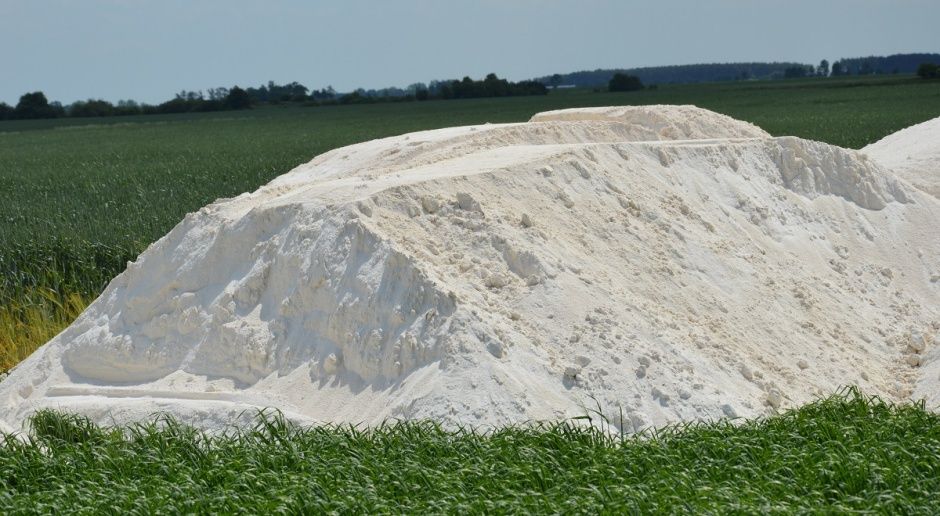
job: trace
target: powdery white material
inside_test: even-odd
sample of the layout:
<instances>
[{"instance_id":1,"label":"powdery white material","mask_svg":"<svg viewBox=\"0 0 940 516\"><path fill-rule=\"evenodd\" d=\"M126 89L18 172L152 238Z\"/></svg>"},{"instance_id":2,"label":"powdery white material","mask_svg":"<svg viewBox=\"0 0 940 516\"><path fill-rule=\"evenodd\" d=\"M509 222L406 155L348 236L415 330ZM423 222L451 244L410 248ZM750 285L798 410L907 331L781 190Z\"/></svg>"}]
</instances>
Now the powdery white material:
<instances>
[{"instance_id":1,"label":"powdery white material","mask_svg":"<svg viewBox=\"0 0 940 516\"><path fill-rule=\"evenodd\" d=\"M192 214L127 267L75 323L35 353L0 384L0 422L14 429L41 406L78 411L104 422L129 421L164 410L203 427L216 428L247 418L245 409L274 405L296 420L375 424L391 418L431 418L451 424L491 425L578 416L598 406L627 432L679 420L760 415L805 402L850 383L894 400L926 396L932 407L938 403L940 304L940 201L909 187L858 152L795 138L772 138L754 126L687 105L573 110L536 115L530 123L450 128L377 140L330 151L250 194L219 201Z\"/></svg>"},{"instance_id":2,"label":"powdery white material","mask_svg":"<svg viewBox=\"0 0 940 516\"><path fill-rule=\"evenodd\" d=\"M913 185L934 196L940 198L940 117L907 128L892 134L862 149L870 157Z\"/></svg>"},{"instance_id":3,"label":"powdery white material","mask_svg":"<svg viewBox=\"0 0 940 516\"><path fill-rule=\"evenodd\" d=\"M767 132L753 124L689 105L664 106L660 105L649 106L625 106L564 109L538 113L532 117L531 122L569 121L602 122L611 122L620 124L630 132L629 141L639 141L703 139L728 138L761 138L770 136Z\"/></svg>"}]
</instances>

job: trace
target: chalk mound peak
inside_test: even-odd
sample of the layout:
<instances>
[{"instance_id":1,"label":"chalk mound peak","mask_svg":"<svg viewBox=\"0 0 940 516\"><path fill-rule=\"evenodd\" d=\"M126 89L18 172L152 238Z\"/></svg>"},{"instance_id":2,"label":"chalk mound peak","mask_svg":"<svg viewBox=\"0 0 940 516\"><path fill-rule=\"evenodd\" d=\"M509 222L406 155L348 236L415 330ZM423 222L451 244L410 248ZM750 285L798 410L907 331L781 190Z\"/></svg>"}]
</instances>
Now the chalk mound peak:
<instances>
[{"instance_id":1,"label":"chalk mound peak","mask_svg":"<svg viewBox=\"0 0 940 516\"><path fill-rule=\"evenodd\" d=\"M393 418L429 418L452 424L491 425L580 416L597 403L629 431L682 420L765 414L853 383L891 399L934 395L940 363L931 352L940 323L940 236L935 223L940 201L906 188L885 169L858 152L795 138L772 138L752 126L689 105L567 110L536 115L532 122L440 129L367 142L327 152L252 193L220 200L192 214L140 255L70 327L39 350L0 384L0 422L14 429L39 407L77 410L104 422L134 420L165 410L202 427L223 427L247 409L273 406L299 421L376 424Z\"/></svg>"},{"instance_id":2,"label":"chalk mound peak","mask_svg":"<svg viewBox=\"0 0 940 516\"><path fill-rule=\"evenodd\" d=\"M691 105L649 105L647 106L624 106L564 109L538 113L531 118L529 122L550 122L554 121L575 122L614 122L635 127L639 133L634 140L676 140L699 139L748 138L765 138L770 136L767 132L755 125Z\"/></svg>"}]
</instances>

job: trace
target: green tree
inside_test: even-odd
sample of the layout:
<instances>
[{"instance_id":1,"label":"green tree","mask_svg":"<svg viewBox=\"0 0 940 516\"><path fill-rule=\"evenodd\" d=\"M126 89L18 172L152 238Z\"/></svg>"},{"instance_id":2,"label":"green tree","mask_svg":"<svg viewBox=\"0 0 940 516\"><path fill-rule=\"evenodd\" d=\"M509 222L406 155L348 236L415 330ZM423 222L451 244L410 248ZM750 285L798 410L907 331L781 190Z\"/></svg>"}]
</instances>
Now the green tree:
<instances>
[{"instance_id":1,"label":"green tree","mask_svg":"<svg viewBox=\"0 0 940 516\"><path fill-rule=\"evenodd\" d=\"M408 92L420 101L428 100L429 96L428 86L422 82L418 82L410 85L407 89Z\"/></svg>"},{"instance_id":2,"label":"green tree","mask_svg":"<svg viewBox=\"0 0 940 516\"><path fill-rule=\"evenodd\" d=\"M608 87L609 91L613 92L634 91L643 89L643 85L641 80L638 77L618 72L609 80Z\"/></svg>"},{"instance_id":3,"label":"green tree","mask_svg":"<svg viewBox=\"0 0 940 516\"><path fill-rule=\"evenodd\" d=\"M208 88L207 92L209 100L214 101L221 101L225 99L228 95L230 89L223 87L216 88Z\"/></svg>"},{"instance_id":4,"label":"green tree","mask_svg":"<svg viewBox=\"0 0 940 516\"><path fill-rule=\"evenodd\" d=\"M78 101L69 106L67 112L69 116L76 117L97 117L112 116L116 114L114 106L109 102L103 100L89 99L86 101Z\"/></svg>"},{"instance_id":5,"label":"green tree","mask_svg":"<svg viewBox=\"0 0 940 516\"><path fill-rule=\"evenodd\" d=\"M918 66L917 73L918 76L925 79L937 78L940 77L940 65L932 63L923 63Z\"/></svg>"},{"instance_id":6,"label":"green tree","mask_svg":"<svg viewBox=\"0 0 940 516\"><path fill-rule=\"evenodd\" d=\"M784 70L784 78L801 78L806 77L813 74L814 70L810 64L805 66L795 66L789 67Z\"/></svg>"},{"instance_id":7,"label":"green tree","mask_svg":"<svg viewBox=\"0 0 940 516\"><path fill-rule=\"evenodd\" d=\"M243 89L237 86L230 89L223 103L226 109L238 110L250 108L251 104L251 99L248 93Z\"/></svg>"},{"instance_id":8,"label":"green tree","mask_svg":"<svg viewBox=\"0 0 940 516\"><path fill-rule=\"evenodd\" d=\"M142 106L135 101L131 99L125 100L119 100L115 109L115 115L131 115L140 114L142 111Z\"/></svg>"},{"instance_id":9,"label":"green tree","mask_svg":"<svg viewBox=\"0 0 940 516\"><path fill-rule=\"evenodd\" d=\"M483 79L483 96L493 96L498 97L510 95L510 86L507 80L498 78L495 73L490 73Z\"/></svg>"},{"instance_id":10,"label":"green tree","mask_svg":"<svg viewBox=\"0 0 940 516\"><path fill-rule=\"evenodd\" d=\"M817 68L817 75L824 77L829 76L830 71L830 67L829 62L825 59L823 59Z\"/></svg>"},{"instance_id":11,"label":"green tree","mask_svg":"<svg viewBox=\"0 0 940 516\"><path fill-rule=\"evenodd\" d=\"M23 119L44 118L53 118L64 115L64 111L60 105L56 104L50 104L44 93L40 91L36 91L22 95L15 109L15 117Z\"/></svg>"}]
</instances>

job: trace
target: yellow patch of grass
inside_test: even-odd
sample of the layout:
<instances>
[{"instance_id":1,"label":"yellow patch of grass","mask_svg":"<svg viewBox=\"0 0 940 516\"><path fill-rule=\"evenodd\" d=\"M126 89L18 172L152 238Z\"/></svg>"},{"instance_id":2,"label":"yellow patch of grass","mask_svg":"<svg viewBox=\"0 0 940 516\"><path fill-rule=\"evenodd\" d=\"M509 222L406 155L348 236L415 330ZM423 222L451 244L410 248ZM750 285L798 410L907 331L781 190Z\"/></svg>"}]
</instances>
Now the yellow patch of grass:
<instances>
[{"instance_id":1,"label":"yellow patch of grass","mask_svg":"<svg viewBox=\"0 0 940 516\"><path fill-rule=\"evenodd\" d=\"M55 336L71 323L85 308L89 304L90 300L77 293L62 294L46 289L35 291L36 296L29 296L40 302L23 305L12 302L0 306L0 372L5 372L26 358L39 347Z\"/></svg>"}]
</instances>

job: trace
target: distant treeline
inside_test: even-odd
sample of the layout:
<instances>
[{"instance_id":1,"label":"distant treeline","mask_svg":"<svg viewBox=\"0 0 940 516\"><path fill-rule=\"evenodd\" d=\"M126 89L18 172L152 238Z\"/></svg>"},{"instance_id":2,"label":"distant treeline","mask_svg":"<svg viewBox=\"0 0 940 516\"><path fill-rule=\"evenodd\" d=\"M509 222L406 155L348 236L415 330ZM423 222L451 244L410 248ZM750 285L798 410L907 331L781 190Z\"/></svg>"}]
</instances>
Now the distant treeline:
<instances>
[{"instance_id":1,"label":"distant treeline","mask_svg":"<svg viewBox=\"0 0 940 516\"><path fill-rule=\"evenodd\" d=\"M831 64L825 59L818 65L789 62L753 63L719 63L619 69L601 69L540 77L536 80L548 86L600 87L608 84L616 73L638 77L645 84L658 84L712 82L739 80L796 78L800 77L886 74L899 73L915 73L921 63L940 63L940 54L898 54L882 57L876 56L840 59Z\"/></svg>"},{"instance_id":2,"label":"distant treeline","mask_svg":"<svg viewBox=\"0 0 940 516\"><path fill-rule=\"evenodd\" d=\"M435 80L428 83L414 83L403 89L393 87L376 90L358 89L348 94L338 96L332 101L318 102L322 104L336 103L340 104L389 102L440 99L446 100L457 99L538 95L548 94L548 88L543 84L534 80L512 82L502 79L491 73L482 80L474 80L467 76L460 80Z\"/></svg>"},{"instance_id":3,"label":"distant treeline","mask_svg":"<svg viewBox=\"0 0 940 516\"><path fill-rule=\"evenodd\" d=\"M406 88L358 89L348 94L339 94L331 86L318 90L312 90L297 82L279 85L272 81L258 87L211 88L206 91L181 91L172 99L156 105L138 103L132 100L121 100L117 104L97 99L76 102L67 106L57 102L50 102L42 92L27 93L22 96L16 106L0 103L0 120L69 117L95 117L219 111L245 109L258 104L296 103L308 106L315 105L415 101L530 95L545 95L548 90L544 84L534 80L513 82L502 79L491 73L482 80L474 80L466 76L461 80L433 81L429 84L415 83Z\"/></svg>"},{"instance_id":4,"label":"distant treeline","mask_svg":"<svg viewBox=\"0 0 940 516\"><path fill-rule=\"evenodd\" d=\"M209 98L199 92L180 92L173 99L157 105L140 104L132 100L123 100L115 104L104 100L96 99L75 102L67 106L55 101L50 102L42 91L33 92L22 95L15 107L0 102L0 120L32 119L68 117L98 117L215 111L245 109L251 106L251 100L246 91L236 86L232 88L211 88Z\"/></svg>"},{"instance_id":5,"label":"distant treeline","mask_svg":"<svg viewBox=\"0 0 940 516\"><path fill-rule=\"evenodd\" d=\"M645 84L695 83L737 80L782 78L787 68L805 66L799 63L722 63L650 67L627 69L599 69L591 71L582 71L565 74L558 74L535 79L549 86L566 85L581 87L597 87L607 85L616 73L638 77Z\"/></svg>"},{"instance_id":6,"label":"distant treeline","mask_svg":"<svg viewBox=\"0 0 940 516\"><path fill-rule=\"evenodd\" d=\"M597 88L606 87L613 91L625 91L643 88L643 84L691 83L742 80L798 78L803 77L915 73L926 78L937 77L940 53L921 53L839 59L831 64L826 59L815 65L787 62L721 63L618 69L601 69L553 75L519 82L510 82L491 73L480 81L465 77L460 80L436 80L429 83L414 83L406 88L360 89L344 94L336 92L331 86L314 91L296 81L280 85L272 81L257 87L210 88L206 91L182 91L166 102L154 105L125 100L114 103L97 99L90 99L65 106L58 102L50 102L41 91L23 94L16 107L0 102L0 120L67 117L91 117L216 111L244 109L261 104L294 103L304 105L318 105L421 101L436 99L456 99L547 94L548 87L569 86Z\"/></svg>"},{"instance_id":7,"label":"distant treeline","mask_svg":"<svg viewBox=\"0 0 940 516\"><path fill-rule=\"evenodd\" d=\"M911 73L916 73L920 65L924 63L940 64L940 53L919 53L917 54L898 54L887 56L875 56L852 58L843 58L833 63L831 72L832 76L843 75L861 75Z\"/></svg>"},{"instance_id":8,"label":"distant treeline","mask_svg":"<svg viewBox=\"0 0 940 516\"><path fill-rule=\"evenodd\" d=\"M429 90L429 94L436 94L445 99L516 96L535 95L547 95L547 89L544 84L534 80L522 81L513 83L503 79L499 79L496 75L491 73L481 81L475 81L466 76L460 81L454 80L436 84L436 93Z\"/></svg>"}]
</instances>

